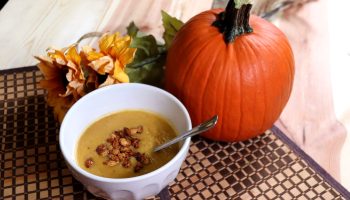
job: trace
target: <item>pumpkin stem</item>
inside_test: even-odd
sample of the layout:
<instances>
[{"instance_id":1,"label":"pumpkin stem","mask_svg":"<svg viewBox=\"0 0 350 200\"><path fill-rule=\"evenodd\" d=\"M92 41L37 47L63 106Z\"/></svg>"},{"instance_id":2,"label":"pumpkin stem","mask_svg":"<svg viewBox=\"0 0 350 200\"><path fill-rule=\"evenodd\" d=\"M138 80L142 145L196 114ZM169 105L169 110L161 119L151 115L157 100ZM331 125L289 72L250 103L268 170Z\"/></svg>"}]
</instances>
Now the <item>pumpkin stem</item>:
<instances>
[{"instance_id":1,"label":"pumpkin stem","mask_svg":"<svg viewBox=\"0 0 350 200\"><path fill-rule=\"evenodd\" d=\"M252 4L247 4L245 10L243 19L243 23L244 29L246 33L250 33L254 31L253 30L251 26L249 24L250 12L252 8Z\"/></svg>"},{"instance_id":2,"label":"pumpkin stem","mask_svg":"<svg viewBox=\"0 0 350 200\"><path fill-rule=\"evenodd\" d=\"M225 11L219 14L216 21L212 24L215 26L219 28L220 32L222 32L226 43L230 43L234 41L236 37L247 33L250 33L254 30L249 26L250 11L252 7L252 4L248 3L240 4L243 3L239 0L237 4L235 0L230 0L227 5Z\"/></svg>"}]
</instances>

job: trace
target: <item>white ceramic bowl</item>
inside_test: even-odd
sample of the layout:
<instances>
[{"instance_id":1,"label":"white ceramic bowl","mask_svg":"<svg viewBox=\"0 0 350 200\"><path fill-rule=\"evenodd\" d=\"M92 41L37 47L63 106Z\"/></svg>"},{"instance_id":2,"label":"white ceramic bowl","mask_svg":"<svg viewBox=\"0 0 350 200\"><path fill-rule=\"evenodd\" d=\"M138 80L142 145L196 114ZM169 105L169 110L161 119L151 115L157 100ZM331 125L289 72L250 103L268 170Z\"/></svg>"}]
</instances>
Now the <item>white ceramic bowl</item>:
<instances>
[{"instance_id":1,"label":"white ceramic bowl","mask_svg":"<svg viewBox=\"0 0 350 200\"><path fill-rule=\"evenodd\" d=\"M85 185L88 190L94 195L108 199L140 199L157 194L166 186L175 179L186 156L190 145L190 138L186 139L176 156L166 164L160 168L152 172L137 177L116 179L117 178L105 178L94 175L84 170L78 166L75 155L77 142L82 133L86 128L90 124L102 116L109 113L129 109L138 109L150 111L159 114L171 122L180 133L185 131L191 129L191 123L189 115L187 111L180 101L167 92L158 88L142 84L129 83L127 84L119 84L105 87L92 92L88 94L75 103L67 113L61 125L59 139L60 147L68 167L75 178Z\"/></svg>"}]
</instances>

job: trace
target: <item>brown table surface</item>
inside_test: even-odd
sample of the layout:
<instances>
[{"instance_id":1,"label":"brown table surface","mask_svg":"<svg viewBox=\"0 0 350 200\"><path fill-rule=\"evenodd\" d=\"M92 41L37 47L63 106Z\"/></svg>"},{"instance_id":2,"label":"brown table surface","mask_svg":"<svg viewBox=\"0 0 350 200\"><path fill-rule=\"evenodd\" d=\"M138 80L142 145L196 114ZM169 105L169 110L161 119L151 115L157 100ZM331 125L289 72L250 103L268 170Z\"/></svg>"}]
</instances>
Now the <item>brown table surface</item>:
<instances>
[{"instance_id":1,"label":"brown table surface","mask_svg":"<svg viewBox=\"0 0 350 200\"><path fill-rule=\"evenodd\" d=\"M254 199L293 199L297 198L316 199L350 199L350 193L346 190L277 128L273 128L260 136L244 142L228 143L214 142L198 137L193 137L190 151L175 181L171 184L156 197L150 198L167 199L226 199L231 198ZM41 78L40 72L34 67L23 68L0 71L0 119L2 130L0 134L0 199L44 199L48 198L67 199L91 199L95 198L81 184L72 177L61 155L58 142L59 125L55 122L52 111L45 103L45 91L38 87L38 82Z\"/></svg>"}]
</instances>

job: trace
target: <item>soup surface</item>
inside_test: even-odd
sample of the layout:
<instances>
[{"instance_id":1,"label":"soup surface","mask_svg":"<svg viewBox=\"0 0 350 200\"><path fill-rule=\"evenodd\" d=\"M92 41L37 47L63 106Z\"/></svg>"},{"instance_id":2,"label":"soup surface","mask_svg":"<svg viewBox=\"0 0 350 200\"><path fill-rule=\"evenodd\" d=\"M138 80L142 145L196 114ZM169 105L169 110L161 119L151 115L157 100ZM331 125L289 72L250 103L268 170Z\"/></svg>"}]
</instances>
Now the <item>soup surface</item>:
<instances>
[{"instance_id":1,"label":"soup surface","mask_svg":"<svg viewBox=\"0 0 350 200\"><path fill-rule=\"evenodd\" d=\"M162 166L172 159L179 150L179 145L175 144L158 152L153 152L153 148L177 136L177 134L173 127L163 118L153 113L137 110L128 110L107 115L89 125L80 138L78 142L76 154L78 165L85 170L93 174L104 177L115 178L124 178L138 176L153 171Z\"/></svg>"}]
</instances>

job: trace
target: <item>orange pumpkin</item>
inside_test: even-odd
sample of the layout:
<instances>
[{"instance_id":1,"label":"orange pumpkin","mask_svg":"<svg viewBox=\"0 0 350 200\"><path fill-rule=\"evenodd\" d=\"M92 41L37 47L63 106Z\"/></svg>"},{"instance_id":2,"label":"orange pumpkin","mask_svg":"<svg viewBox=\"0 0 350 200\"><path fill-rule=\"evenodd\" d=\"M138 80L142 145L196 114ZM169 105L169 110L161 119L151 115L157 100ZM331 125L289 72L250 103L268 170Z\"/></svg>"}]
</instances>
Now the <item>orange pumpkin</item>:
<instances>
[{"instance_id":1,"label":"orange pumpkin","mask_svg":"<svg viewBox=\"0 0 350 200\"><path fill-rule=\"evenodd\" d=\"M189 111L194 126L217 114L220 118L215 128L202 135L208 138L220 141L238 141L245 140L258 135L270 128L280 115L290 96L292 88L294 73L294 60L292 50L286 37L276 26L257 16L250 16L251 4L238 5L231 0L225 11L218 9L206 11L195 16L186 23L179 31L174 39L167 56L165 75L165 89L172 93L181 100Z\"/></svg>"}]
</instances>

